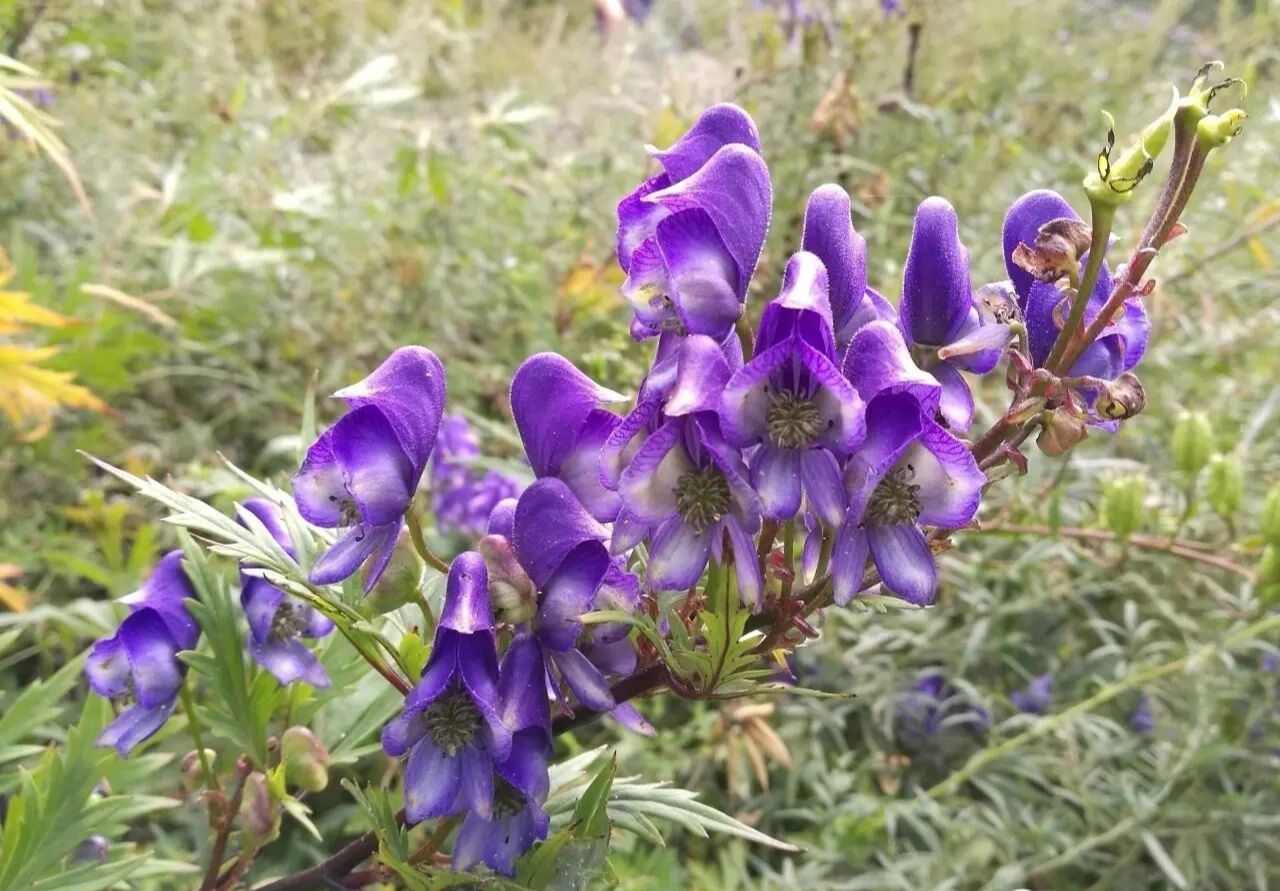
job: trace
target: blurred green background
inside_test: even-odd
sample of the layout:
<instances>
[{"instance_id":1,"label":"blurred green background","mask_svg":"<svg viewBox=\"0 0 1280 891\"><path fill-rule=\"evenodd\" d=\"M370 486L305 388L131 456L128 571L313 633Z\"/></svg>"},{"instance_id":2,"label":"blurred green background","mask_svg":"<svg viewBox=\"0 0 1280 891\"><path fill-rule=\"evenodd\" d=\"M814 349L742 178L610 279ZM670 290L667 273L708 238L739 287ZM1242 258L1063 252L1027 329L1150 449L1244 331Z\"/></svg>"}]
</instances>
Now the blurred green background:
<instances>
[{"instance_id":1,"label":"blurred green background","mask_svg":"<svg viewBox=\"0 0 1280 891\"><path fill-rule=\"evenodd\" d=\"M129 591L172 538L150 509L88 466L80 449L210 497L228 488L217 453L262 476L289 474L309 386L322 395L365 374L394 346L411 341L434 348L448 365L451 406L475 420L496 459L518 454L505 397L512 371L527 353L554 348L615 389L632 390L649 355L629 339L612 250L614 204L647 172L644 143L669 144L707 103L734 100L755 115L775 185L775 215L751 300L773 296L811 188L835 180L854 196L854 224L869 242L871 283L895 296L915 204L939 193L956 205L977 283L1003 277L999 224L1009 201L1030 188L1056 188L1084 208L1078 182L1104 142L1106 108L1124 138L1154 116L1208 59L1249 81L1247 132L1213 157L1185 220L1191 230L1156 261L1152 348L1140 368L1149 409L1114 436L1095 433L1069 460L1033 457L1031 474L996 487L982 514L987 531L962 534L946 559L939 607L925 612L828 612L823 637L792 660L800 684L857 694L845 702L790 697L722 708L660 700L643 706L661 732L652 742L591 731L618 744L627 769L698 789L708 801L809 849L799 856L674 833L660 850L627 839L614 863L623 888L1273 888L1280 880L1276 646L1261 639L1178 663L1266 611L1273 586L1258 517L1264 495L1280 481L1280 98L1280 9L1272 2L1046 0L905 2L888 15L877 1L760 4L737 0L656 0L648 17L602 35L586 0L55 0L0 3L5 50L50 80L53 114L93 209L88 214L58 169L20 138L0 138L0 243L16 271L5 287L77 322L0 333L0 344L58 347L43 366L70 373L102 402L101 410L61 409L45 436L0 420L0 696L52 671L108 625L107 599ZM923 740L903 731L903 693L930 669L946 674L950 694ZM1178 416L1205 413L1219 470L1180 466L1170 449ZM1045 671L1054 673L1052 712L1080 708L1036 731L1007 696ZM263 856L277 865L309 862L314 843L289 833ZM1124 210L1116 229L1126 249L1142 228L1154 187ZM169 857L193 847L181 818L164 832L143 831ZM978 391L980 424L1004 409L1002 381L990 379ZM339 793L324 823L339 835L352 810ZM1134 733L1129 715L1145 700L1153 729Z\"/></svg>"}]
</instances>

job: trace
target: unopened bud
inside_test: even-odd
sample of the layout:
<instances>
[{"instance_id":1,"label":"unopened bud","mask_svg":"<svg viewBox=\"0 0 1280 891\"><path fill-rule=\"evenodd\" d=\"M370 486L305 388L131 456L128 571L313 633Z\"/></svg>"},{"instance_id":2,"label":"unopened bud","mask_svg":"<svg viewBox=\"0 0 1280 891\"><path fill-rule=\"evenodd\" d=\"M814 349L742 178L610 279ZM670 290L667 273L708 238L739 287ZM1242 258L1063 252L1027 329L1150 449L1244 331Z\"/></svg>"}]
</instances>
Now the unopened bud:
<instances>
[{"instance_id":1,"label":"unopened bud","mask_svg":"<svg viewBox=\"0 0 1280 891\"><path fill-rule=\"evenodd\" d=\"M1138 377L1130 372L1124 372L1114 380L1106 382L1101 386L1093 406L1095 411L1100 417L1111 420L1125 420L1139 413L1145 408L1146 400L1145 391Z\"/></svg>"},{"instance_id":2,"label":"unopened bud","mask_svg":"<svg viewBox=\"0 0 1280 891\"><path fill-rule=\"evenodd\" d=\"M191 750L182 757L180 764L183 787L189 792L193 792L205 784L204 769L200 757L200 753L196 750ZM212 768L216 758L216 751L205 748L204 753L204 762Z\"/></svg>"},{"instance_id":3,"label":"unopened bud","mask_svg":"<svg viewBox=\"0 0 1280 891\"><path fill-rule=\"evenodd\" d=\"M375 615L386 614L414 600L421 583L423 564L414 548L410 534L407 529L401 529L389 563L365 601Z\"/></svg>"},{"instance_id":4,"label":"unopened bud","mask_svg":"<svg viewBox=\"0 0 1280 891\"><path fill-rule=\"evenodd\" d=\"M1144 503L1147 489L1144 481L1137 477L1129 477L1109 482L1104 488L1102 503L1102 519L1105 526L1121 540L1126 539L1140 527Z\"/></svg>"},{"instance_id":5,"label":"unopened bud","mask_svg":"<svg viewBox=\"0 0 1280 891\"><path fill-rule=\"evenodd\" d=\"M1259 524L1260 531L1265 541L1276 548L1280 548L1280 486L1274 486L1264 500L1260 513Z\"/></svg>"},{"instance_id":6,"label":"unopened bud","mask_svg":"<svg viewBox=\"0 0 1280 891\"><path fill-rule=\"evenodd\" d=\"M69 860L71 864L84 863L107 863L109 848L109 840L100 834L92 834L79 843L69 856Z\"/></svg>"},{"instance_id":7,"label":"unopened bud","mask_svg":"<svg viewBox=\"0 0 1280 891\"><path fill-rule=\"evenodd\" d=\"M1206 498L1212 509L1222 517L1231 517L1239 508L1243 499L1243 471L1239 459L1233 454L1216 454L1210 459L1206 483Z\"/></svg>"},{"instance_id":8,"label":"unopened bud","mask_svg":"<svg viewBox=\"0 0 1280 891\"><path fill-rule=\"evenodd\" d=\"M330 757L326 749L309 729L301 726L295 726L287 729L281 738L281 756L285 766L287 782L311 792L321 792L328 784L328 768Z\"/></svg>"},{"instance_id":9,"label":"unopened bud","mask_svg":"<svg viewBox=\"0 0 1280 891\"><path fill-rule=\"evenodd\" d=\"M530 620L536 612L537 600L536 587L518 561L510 542L502 535L486 535L479 543L478 550L484 560L488 577L490 596L496 619L514 625Z\"/></svg>"},{"instance_id":10,"label":"unopened bud","mask_svg":"<svg viewBox=\"0 0 1280 891\"><path fill-rule=\"evenodd\" d=\"M1212 452L1213 438L1213 430L1208 418L1202 413L1183 412L1177 419L1171 437L1171 450L1176 466L1182 471L1189 474L1198 474L1207 463Z\"/></svg>"},{"instance_id":11,"label":"unopened bud","mask_svg":"<svg viewBox=\"0 0 1280 891\"><path fill-rule=\"evenodd\" d=\"M1083 419L1061 407L1044 413L1042 417L1042 428L1037 437L1036 443L1043 453L1052 457L1064 454L1087 437L1087 427Z\"/></svg>"},{"instance_id":12,"label":"unopened bud","mask_svg":"<svg viewBox=\"0 0 1280 891\"><path fill-rule=\"evenodd\" d=\"M260 845L274 838L278 833L280 822L280 809L270 793L266 776L262 772L253 771L246 779L239 815L240 824L246 836L256 845Z\"/></svg>"}]
</instances>

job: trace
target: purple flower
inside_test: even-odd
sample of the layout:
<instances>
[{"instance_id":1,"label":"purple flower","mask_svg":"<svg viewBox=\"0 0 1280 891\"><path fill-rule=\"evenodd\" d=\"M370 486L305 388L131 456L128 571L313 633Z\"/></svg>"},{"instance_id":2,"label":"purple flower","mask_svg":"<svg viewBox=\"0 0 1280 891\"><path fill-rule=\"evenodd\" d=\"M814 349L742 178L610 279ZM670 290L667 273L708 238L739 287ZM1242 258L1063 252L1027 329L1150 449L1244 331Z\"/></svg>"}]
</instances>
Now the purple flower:
<instances>
[{"instance_id":1,"label":"purple flower","mask_svg":"<svg viewBox=\"0 0 1280 891\"><path fill-rule=\"evenodd\" d=\"M523 361L513 378L510 396L513 416L530 464L537 478L553 477L564 481L578 499L596 519L608 523L618 515L619 497L601 485L598 467L598 456L601 448L619 422L618 416L600 407L599 403L621 401L624 397L598 385L562 356L554 353L539 353Z\"/></svg>"},{"instance_id":2,"label":"purple flower","mask_svg":"<svg viewBox=\"0 0 1280 891\"><path fill-rule=\"evenodd\" d=\"M333 584L353 574L372 555L376 555L363 581L366 592L374 586L392 556L397 537L435 443L445 400L445 373L436 355L421 346L397 348L373 373L361 381L332 395L345 400L350 410L312 444L292 482L297 507L304 518L316 526L348 530L319 557L310 574L312 583Z\"/></svg>"},{"instance_id":3,"label":"purple flower","mask_svg":"<svg viewBox=\"0 0 1280 891\"><path fill-rule=\"evenodd\" d=\"M450 565L444 604L431 652L420 679L407 696L402 713L384 727L381 738L384 751L391 756L407 755L403 779L406 821L411 823L470 810L486 818L492 813L494 763L505 760L512 751L512 734L499 713L498 668L484 559L476 552L463 552Z\"/></svg>"},{"instance_id":4,"label":"purple flower","mask_svg":"<svg viewBox=\"0 0 1280 891\"><path fill-rule=\"evenodd\" d=\"M1156 727L1149 698L1146 694L1140 694L1137 699L1133 708L1128 717L1129 726L1134 733L1145 735L1152 733Z\"/></svg>"},{"instance_id":5,"label":"purple flower","mask_svg":"<svg viewBox=\"0 0 1280 891\"><path fill-rule=\"evenodd\" d=\"M750 116L737 106L722 104L709 107L678 141L665 151L649 150L664 169L641 185L618 204L617 258L627 277L621 290L634 309L632 332L637 338L653 336L665 330L708 335L720 339L729 334L741 313L745 294L761 250L771 214L772 194L768 171L761 156L758 133Z\"/></svg>"},{"instance_id":6,"label":"purple flower","mask_svg":"<svg viewBox=\"0 0 1280 891\"><path fill-rule=\"evenodd\" d=\"M513 734L510 755L494 764L492 809L488 816L470 810L462 822L452 854L454 869L463 870L481 862L503 875L513 875L515 861L538 839L546 839L550 818L542 808L549 790L548 760L553 751L543 654L537 638L524 632L513 639L503 656L499 682L499 699L502 718Z\"/></svg>"},{"instance_id":7,"label":"purple flower","mask_svg":"<svg viewBox=\"0 0 1280 891\"><path fill-rule=\"evenodd\" d=\"M1024 689L1015 691L1010 694L1010 700L1019 711L1031 714L1042 715L1047 711L1052 700L1053 672L1047 672L1032 679Z\"/></svg>"},{"instance_id":8,"label":"purple flower","mask_svg":"<svg viewBox=\"0 0 1280 891\"><path fill-rule=\"evenodd\" d=\"M866 417L867 437L847 462L843 478L849 507L833 544L832 567L835 600L844 605L857 593L868 552L889 592L920 606L932 604L936 591L936 566L922 525L953 528L967 524L976 512L986 479L966 445L933 419L941 396L938 385L911 365L899 333L886 322L873 322L857 331L845 359L845 372L867 404Z\"/></svg>"},{"instance_id":9,"label":"purple flower","mask_svg":"<svg viewBox=\"0 0 1280 891\"><path fill-rule=\"evenodd\" d=\"M479 445L465 418L457 414L444 416L430 464L431 491L436 522L441 532L474 535L483 534L495 506L502 500L518 496L523 486L519 481L494 469L474 467L471 460L479 456Z\"/></svg>"},{"instance_id":10,"label":"purple flower","mask_svg":"<svg viewBox=\"0 0 1280 891\"><path fill-rule=\"evenodd\" d=\"M328 687L329 678L313 653L299 638L320 638L332 632L334 624L311 605L271 584L264 579L244 572L241 568L241 604L250 625L249 650L254 659L284 685L300 679L316 687ZM242 503L242 510L256 518L291 557L295 553L277 506L263 498L251 498Z\"/></svg>"},{"instance_id":11,"label":"purple flower","mask_svg":"<svg viewBox=\"0 0 1280 891\"><path fill-rule=\"evenodd\" d=\"M840 464L865 435L862 400L837 366L825 268L816 256L802 251L793 256L786 266L781 294L764 309L752 359L729 378L718 413L726 442L741 449L756 447L750 457L750 477L765 516L785 521L799 512L802 496L830 526L840 525L845 509L840 482Z\"/></svg>"},{"instance_id":12,"label":"purple flower","mask_svg":"<svg viewBox=\"0 0 1280 891\"><path fill-rule=\"evenodd\" d=\"M1066 305L1059 309L1065 297L1052 282L1039 281L1013 261L1013 254L1019 243L1032 244L1041 226L1055 219L1081 219L1064 197L1050 190L1036 190L1021 196L1008 208L1003 225L1003 245L1006 269L1017 295L1027 329L1030 358L1037 368L1047 359L1066 315ZM1111 380L1136 366L1145 351L1150 327L1141 298L1135 295L1125 300L1120 318L1103 329L1098 339L1086 348L1069 372L1071 376L1086 375ZM1085 309L1085 324L1098 314L1111 292L1113 281L1107 264L1103 263ZM1084 257L1079 266L1082 275L1084 263Z\"/></svg>"},{"instance_id":13,"label":"purple flower","mask_svg":"<svg viewBox=\"0 0 1280 891\"><path fill-rule=\"evenodd\" d=\"M935 668L924 671L911 686L897 695L893 704L893 723L896 737L910 748L919 749L929 745L933 739L950 727L958 726L971 732L983 730L989 725L989 716L986 710L961 693L946 677L940 669Z\"/></svg>"},{"instance_id":14,"label":"purple flower","mask_svg":"<svg viewBox=\"0 0 1280 891\"><path fill-rule=\"evenodd\" d=\"M865 240L854 230L851 219L851 201L844 189L834 184L827 184L814 189L806 205L802 242L803 250L814 254L821 260L827 271L832 323L837 342L846 345L855 331L867 322L879 319L897 322L896 309L878 293L867 285L867 254Z\"/></svg>"},{"instance_id":15,"label":"purple flower","mask_svg":"<svg viewBox=\"0 0 1280 891\"><path fill-rule=\"evenodd\" d=\"M182 553L174 550L162 559L137 592L122 599L131 609L113 636L96 641L85 658L85 671L92 689L106 698L132 700L132 704L117 716L97 737L96 745L114 747L123 755L160 729L172 710L186 670L177 658L177 652L194 648L199 636L199 628L188 612L183 600L196 598L196 594L182 567Z\"/></svg>"},{"instance_id":16,"label":"purple flower","mask_svg":"<svg viewBox=\"0 0 1280 891\"><path fill-rule=\"evenodd\" d=\"M955 209L941 197L930 197L919 205L904 269L903 292L898 308L902 334L915 359L942 384L941 415L950 427L959 431L968 430L974 410L972 395L960 369L982 374L991 371L999 361L1011 331L1004 324L983 324L971 292L967 251L960 241Z\"/></svg>"}]
</instances>

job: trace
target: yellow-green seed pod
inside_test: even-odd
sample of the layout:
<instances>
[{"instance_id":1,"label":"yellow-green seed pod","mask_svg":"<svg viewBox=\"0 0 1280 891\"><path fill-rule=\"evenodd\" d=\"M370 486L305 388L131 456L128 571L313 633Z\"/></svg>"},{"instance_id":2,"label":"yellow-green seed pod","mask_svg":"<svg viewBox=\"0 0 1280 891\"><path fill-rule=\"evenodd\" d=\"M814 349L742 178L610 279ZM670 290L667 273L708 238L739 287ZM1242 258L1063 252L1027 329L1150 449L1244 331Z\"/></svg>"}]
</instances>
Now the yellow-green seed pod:
<instances>
[{"instance_id":1,"label":"yellow-green seed pod","mask_svg":"<svg viewBox=\"0 0 1280 891\"><path fill-rule=\"evenodd\" d=\"M1131 200L1134 188L1151 169L1153 162L1168 142L1175 116L1179 108L1179 96L1175 88L1171 103L1163 113L1144 128L1130 147L1113 157L1114 135L1114 120L1109 113L1103 112L1108 124L1107 146L1098 158L1097 168L1084 178L1084 188L1092 206L1116 207Z\"/></svg>"},{"instance_id":2,"label":"yellow-green seed pod","mask_svg":"<svg viewBox=\"0 0 1280 891\"><path fill-rule=\"evenodd\" d=\"M1206 484L1206 497L1211 508L1222 517L1230 517L1236 513L1243 500L1243 472L1239 458L1233 454L1217 454L1212 456L1209 462Z\"/></svg>"},{"instance_id":3,"label":"yellow-green seed pod","mask_svg":"<svg viewBox=\"0 0 1280 891\"><path fill-rule=\"evenodd\" d=\"M1137 477L1127 477L1110 482L1104 487L1102 503L1102 520L1105 526L1116 535L1118 539L1124 540L1140 527L1147 488L1144 480Z\"/></svg>"},{"instance_id":4,"label":"yellow-green seed pod","mask_svg":"<svg viewBox=\"0 0 1280 891\"><path fill-rule=\"evenodd\" d=\"M1259 528L1264 540L1275 548L1280 548L1280 484L1272 488L1264 500L1260 513Z\"/></svg>"},{"instance_id":5,"label":"yellow-green seed pod","mask_svg":"<svg viewBox=\"0 0 1280 891\"><path fill-rule=\"evenodd\" d=\"M329 753L309 729L301 726L287 728L281 738L281 755L285 768L287 782L311 792L321 792L328 784L328 767L330 759Z\"/></svg>"},{"instance_id":6,"label":"yellow-green seed pod","mask_svg":"<svg viewBox=\"0 0 1280 891\"><path fill-rule=\"evenodd\" d=\"M1212 425L1205 414L1197 412L1182 412L1174 425L1170 442L1172 455L1176 466L1185 473L1198 474L1207 463L1212 452L1213 440Z\"/></svg>"}]
</instances>

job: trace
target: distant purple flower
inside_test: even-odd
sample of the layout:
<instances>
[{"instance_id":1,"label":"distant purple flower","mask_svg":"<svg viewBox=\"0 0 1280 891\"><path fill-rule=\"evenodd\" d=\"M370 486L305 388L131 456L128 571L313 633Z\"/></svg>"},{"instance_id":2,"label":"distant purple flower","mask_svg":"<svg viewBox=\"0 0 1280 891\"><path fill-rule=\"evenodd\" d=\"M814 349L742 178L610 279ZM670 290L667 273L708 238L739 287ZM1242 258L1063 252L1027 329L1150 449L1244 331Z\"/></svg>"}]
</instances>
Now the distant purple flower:
<instances>
[{"instance_id":1,"label":"distant purple flower","mask_svg":"<svg viewBox=\"0 0 1280 891\"><path fill-rule=\"evenodd\" d=\"M196 594L182 566L182 552L174 550L162 559L137 592L122 599L131 609L113 636L96 641L85 658L85 671L92 689L106 698L133 700L97 737L96 745L114 747L123 755L160 729L172 710L186 671L176 653L195 647L200 630L188 612L183 600L196 598Z\"/></svg>"},{"instance_id":2,"label":"distant purple flower","mask_svg":"<svg viewBox=\"0 0 1280 891\"><path fill-rule=\"evenodd\" d=\"M401 526L433 449L445 402L445 373L439 359L426 348L413 346L396 349L369 377L332 395L345 400L350 410L309 447L301 467L293 478L293 491L300 514L316 526L348 530L316 560L309 579L316 584L333 584L353 574L371 555L375 557L364 579L365 592L371 589L390 561Z\"/></svg>"},{"instance_id":3,"label":"distant purple flower","mask_svg":"<svg viewBox=\"0 0 1280 891\"><path fill-rule=\"evenodd\" d=\"M727 103L709 107L680 139L667 150L649 150L663 168L618 204L617 259L627 278L621 290L635 312L631 331L637 338L654 336L665 330L709 335L719 340L728 334L741 314L746 291L763 245L772 207L772 191L755 124L743 110Z\"/></svg>"},{"instance_id":4,"label":"distant purple flower","mask_svg":"<svg viewBox=\"0 0 1280 891\"><path fill-rule=\"evenodd\" d=\"M491 468L478 468L471 461L479 455L479 445L465 418L460 415L446 415L442 420L436 446L430 462L431 493L433 501L433 513L441 532L479 535L484 533L492 510L503 499L517 497L522 489L521 481Z\"/></svg>"},{"instance_id":5,"label":"distant purple flower","mask_svg":"<svg viewBox=\"0 0 1280 891\"><path fill-rule=\"evenodd\" d=\"M1149 699L1146 694L1140 694L1128 717L1129 726L1134 733L1145 735L1152 733L1156 727Z\"/></svg>"},{"instance_id":6,"label":"distant purple flower","mask_svg":"<svg viewBox=\"0 0 1280 891\"><path fill-rule=\"evenodd\" d=\"M951 726L974 732L985 729L989 723L989 715L986 710L963 695L946 677L940 669L929 669L922 673L911 686L896 696L893 705L893 723L895 735L907 746L914 749L924 747Z\"/></svg>"},{"instance_id":7,"label":"distant purple flower","mask_svg":"<svg viewBox=\"0 0 1280 891\"><path fill-rule=\"evenodd\" d=\"M986 479L966 445L933 419L941 396L936 383L911 365L899 332L886 322L873 322L860 329L852 340L845 362L845 372L867 404L866 419L867 437L847 462L843 478L849 507L833 544L832 567L835 602L845 604L857 593L868 553L872 559L887 591L919 606L933 603L937 580L935 561L921 526L928 525L951 529L966 525L975 515Z\"/></svg>"},{"instance_id":8,"label":"distant purple flower","mask_svg":"<svg viewBox=\"0 0 1280 891\"><path fill-rule=\"evenodd\" d=\"M487 817L475 811L469 811L463 821L453 850L453 867L463 871L480 862L505 875L513 875L515 861L538 839L546 839L550 818L542 808L549 790L548 760L553 750L543 656L537 637L524 632L514 638L505 652L500 670L499 697L501 716L512 733L511 754L494 764L492 809Z\"/></svg>"},{"instance_id":9,"label":"distant purple flower","mask_svg":"<svg viewBox=\"0 0 1280 891\"><path fill-rule=\"evenodd\" d=\"M1006 269L1017 296L1027 329L1031 362L1038 367L1047 359L1065 316L1064 296L1052 282L1039 281L1013 261L1013 253L1020 243L1033 244L1040 227L1056 218L1081 219L1064 197L1050 190L1036 190L1023 195L1008 208L1003 225L1003 244ZM1070 370L1071 376L1086 375L1110 380L1135 367L1145 352L1150 326L1141 297L1134 295L1125 300L1122 313L1114 323L1105 327L1097 340L1086 348ZM1085 323L1089 322L1100 312L1112 289L1113 281L1108 265L1104 262L1086 306ZM1086 258L1081 258L1081 274Z\"/></svg>"},{"instance_id":10,"label":"distant purple flower","mask_svg":"<svg viewBox=\"0 0 1280 891\"><path fill-rule=\"evenodd\" d=\"M839 479L841 462L865 435L862 401L837 364L825 268L816 256L802 251L793 256L786 266L781 294L764 308L752 359L732 376L724 388L718 415L726 442L741 449L755 447L749 462L751 482L759 496L764 516L781 520L791 519L800 509L802 497L831 526L839 525L846 510Z\"/></svg>"},{"instance_id":11,"label":"distant purple flower","mask_svg":"<svg viewBox=\"0 0 1280 891\"><path fill-rule=\"evenodd\" d=\"M1053 672L1047 672L1032 679L1024 689L1017 690L1010 694L1010 699L1016 708L1025 713L1040 715L1047 711L1052 700Z\"/></svg>"},{"instance_id":12,"label":"distant purple flower","mask_svg":"<svg viewBox=\"0 0 1280 891\"><path fill-rule=\"evenodd\" d=\"M391 756L407 755L403 779L406 821L411 824L422 820L470 811L487 818L491 814L494 794L493 767L512 754L512 733L499 713L498 669L486 571L483 559L476 552L463 552L450 565L444 604L429 657L420 679L407 696L402 713L382 729L382 749Z\"/></svg>"},{"instance_id":13,"label":"distant purple flower","mask_svg":"<svg viewBox=\"0 0 1280 891\"><path fill-rule=\"evenodd\" d=\"M959 238L955 209L943 198L932 197L919 204L904 269L902 298L898 306L900 329L909 348L921 367L935 377L942 386L941 414L950 428L963 432L969 428L974 409L971 391L960 370L986 374L998 364L1010 334L1007 324L984 324L974 303L969 276L968 253Z\"/></svg>"},{"instance_id":14,"label":"distant purple flower","mask_svg":"<svg viewBox=\"0 0 1280 891\"><path fill-rule=\"evenodd\" d=\"M299 638L320 638L332 632L334 624L311 605L271 584L262 578L245 573L242 566L240 599L250 627L249 650L254 659L284 685L300 679L316 687L328 687L329 678L314 654ZM256 518L291 557L295 553L277 506L263 498L251 498L242 503L242 509Z\"/></svg>"}]
</instances>

